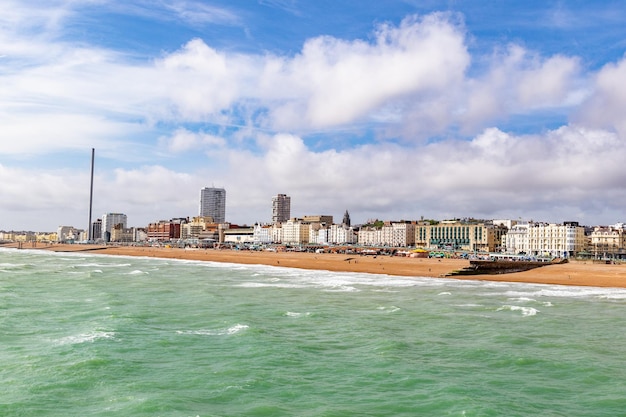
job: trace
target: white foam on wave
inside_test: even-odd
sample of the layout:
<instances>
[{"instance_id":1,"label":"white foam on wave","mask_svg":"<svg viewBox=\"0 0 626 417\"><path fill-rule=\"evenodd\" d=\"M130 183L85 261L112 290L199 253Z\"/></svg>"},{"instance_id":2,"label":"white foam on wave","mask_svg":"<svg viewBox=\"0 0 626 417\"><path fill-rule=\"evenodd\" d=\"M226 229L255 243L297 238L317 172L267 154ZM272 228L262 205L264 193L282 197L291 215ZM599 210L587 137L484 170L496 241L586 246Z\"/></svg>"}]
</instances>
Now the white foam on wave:
<instances>
[{"instance_id":1,"label":"white foam on wave","mask_svg":"<svg viewBox=\"0 0 626 417\"><path fill-rule=\"evenodd\" d=\"M551 285L523 284L504 293L510 298L520 298L525 297L537 300L543 297L558 298L590 298L620 300L626 300L626 289L622 288L586 287Z\"/></svg>"},{"instance_id":2,"label":"white foam on wave","mask_svg":"<svg viewBox=\"0 0 626 417\"><path fill-rule=\"evenodd\" d=\"M74 267L88 267L107 268L112 268L127 267L132 265L129 263L85 263L83 264L79 264Z\"/></svg>"},{"instance_id":3,"label":"white foam on wave","mask_svg":"<svg viewBox=\"0 0 626 417\"><path fill-rule=\"evenodd\" d=\"M186 335L214 336L234 335L250 327L247 325L240 324L236 324L232 326L225 329L210 329L188 330L180 330L176 332L177 334Z\"/></svg>"},{"instance_id":4,"label":"white foam on wave","mask_svg":"<svg viewBox=\"0 0 626 417\"><path fill-rule=\"evenodd\" d=\"M284 315L288 317L298 318L301 317L307 317L311 315L311 313L309 312L304 313L292 312L289 311L284 314Z\"/></svg>"},{"instance_id":5,"label":"white foam on wave","mask_svg":"<svg viewBox=\"0 0 626 417\"><path fill-rule=\"evenodd\" d=\"M393 305L388 307L384 306L381 306L377 307L377 310L386 311L384 312L393 313L398 311L401 309L398 307Z\"/></svg>"},{"instance_id":6,"label":"white foam on wave","mask_svg":"<svg viewBox=\"0 0 626 417\"><path fill-rule=\"evenodd\" d=\"M128 275L146 275L150 273L144 271L138 270L134 270L125 274Z\"/></svg>"},{"instance_id":7,"label":"white foam on wave","mask_svg":"<svg viewBox=\"0 0 626 417\"><path fill-rule=\"evenodd\" d=\"M26 264L8 263L0 263L0 268L20 268L26 266Z\"/></svg>"},{"instance_id":8,"label":"white foam on wave","mask_svg":"<svg viewBox=\"0 0 626 417\"><path fill-rule=\"evenodd\" d=\"M498 311L519 311L521 312L523 316L534 316L540 311L534 308L530 307L519 306L511 305L505 305L495 310Z\"/></svg>"},{"instance_id":9,"label":"white foam on wave","mask_svg":"<svg viewBox=\"0 0 626 417\"><path fill-rule=\"evenodd\" d=\"M57 342L61 345L77 344L93 342L100 339L109 339L114 338L115 334L114 332L100 331L93 331L91 332L83 333L78 335L68 336L61 339Z\"/></svg>"}]
</instances>

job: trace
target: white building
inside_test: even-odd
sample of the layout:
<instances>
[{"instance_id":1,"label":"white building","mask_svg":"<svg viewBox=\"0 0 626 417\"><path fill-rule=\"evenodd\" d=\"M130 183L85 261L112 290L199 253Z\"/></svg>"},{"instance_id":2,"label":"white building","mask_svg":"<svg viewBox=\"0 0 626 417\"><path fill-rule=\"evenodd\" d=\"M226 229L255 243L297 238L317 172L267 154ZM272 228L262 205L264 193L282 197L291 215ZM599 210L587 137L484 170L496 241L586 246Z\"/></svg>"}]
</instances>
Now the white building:
<instances>
[{"instance_id":1,"label":"white building","mask_svg":"<svg viewBox=\"0 0 626 417\"><path fill-rule=\"evenodd\" d=\"M102 216L102 222L101 231L102 235L100 237L106 241L110 241L111 232L114 227L121 224L123 228L127 228L127 215L120 213L107 213Z\"/></svg>"},{"instance_id":2,"label":"white building","mask_svg":"<svg viewBox=\"0 0 626 417\"><path fill-rule=\"evenodd\" d=\"M257 224L254 226L253 239L254 244L269 244L273 242L272 238L272 234L273 226L269 225L263 225Z\"/></svg>"},{"instance_id":3,"label":"white building","mask_svg":"<svg viewBox=\"0 0 626 417\"><path fill-rule=\"evenodd\" d=\"M58 242L76 241L80 239L80 231L75 228L71 226L59 226L57 230L57 238Z\"/></svg>"},{"instance_id":4,"label":"white building","mask_svg":"<svg viewBox=\"0 0 626 417\"><path fill-rule=\"evenodd\" d=\"M340 225L334 224L330 226L329 243L336 244L351 244L356 243L358 238L357 234L353 228L345 225L345 224Z\"/></svg>"},{"instance_id":5,"label":"white building","mask_svg":"<svg viewBox=\"0 0 626 417\"><path fill-rule=\"evenodd\" d=\"M529 244L529 223L520 223L511 227L503 237L504 252L511 254L520 254L518 253L530 254L531 250Z\"/></svg>"},{"instance_id":6,"label":"white building","mask_svg":"<svg viewBox=\"0 0 626 417\"><path fill-rule=\"evenodd\" d=\"M383 240L384 244L393 247L407 247L415 244L415 236L416 224L409 222L392 222L389 226L385 225L382 230Z\"/></svg>"},{"instance_id":7,"label":"white building","mask_svg":"<svg viewBox=\"0 0 626 417\"><path fill-rule=\"evenodd\" d=\"M382 234L381 229L373 227L362 227L358 233L358 244L366 246L380 246L382 241Z\"/></svg>"},{"instance_id":8,"label":"white building","mask_svg":"<svg viewBox=\"0 0 626 417\"><path fill-rule=\"evenodd\" d=\"M579 226L577 222L566 222L562 224L531 223L528 230L529 250L531 254L541 256L547 255L555 257L566 257L573 256L585 248L585 241L584 228Z\"/></svg>"},{"instance_id":9,"label":"white building","mask_svg":"<svg viewBox=\"0 0 626 417\"><path fill-rule=\"evenodd\" d=\"M215 223L225 223L226 193L225 189L222 188L206 187L201 190L200 194L199 217L212 217Z\"/></svg>"},{"instance_id":10,"label":"white building","mask_svg":"<svg viewBox=\"0 0 626 417\"><path fill-rule=\"evenodd\" d=\"M310 223L294 218L282 223L282 243L287 244L305 244L309 242Z\"/></svg>"},{"instance_id":11,"label":"white building","mask_svg":"<svg viewBox=\"0 0 626 417\"><path fill-rule=\"evenodd\" d=\"M609 258L619 258L623 259L626 255L626 230L621 222L607 227L603 226L596 226L590 236L591 250L595 258L600 258L604 259Z\"/></svg>"}]
</instances>

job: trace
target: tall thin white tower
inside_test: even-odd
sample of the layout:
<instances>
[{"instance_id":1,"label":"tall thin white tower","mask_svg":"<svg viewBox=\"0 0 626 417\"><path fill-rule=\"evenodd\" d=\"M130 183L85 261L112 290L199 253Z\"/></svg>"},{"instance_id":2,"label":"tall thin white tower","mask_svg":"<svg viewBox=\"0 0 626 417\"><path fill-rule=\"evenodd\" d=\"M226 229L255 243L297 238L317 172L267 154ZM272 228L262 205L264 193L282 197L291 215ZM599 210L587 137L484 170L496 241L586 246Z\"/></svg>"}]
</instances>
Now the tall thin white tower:
<instances>
[{"instance_id":1,"label":"tall thin white tower","mask_svg":"<svg viewBox=\"0 0 626 417\"><path fill-rule=\"evenodd\" d=\"M91 159L91 165L90 188L89 211L89 221L87 231L87 241L90 242L93 240L92 231L92 215L93 193L94 171L95 149L96 148L92 148Z\"/></svg>"}]
</instances>

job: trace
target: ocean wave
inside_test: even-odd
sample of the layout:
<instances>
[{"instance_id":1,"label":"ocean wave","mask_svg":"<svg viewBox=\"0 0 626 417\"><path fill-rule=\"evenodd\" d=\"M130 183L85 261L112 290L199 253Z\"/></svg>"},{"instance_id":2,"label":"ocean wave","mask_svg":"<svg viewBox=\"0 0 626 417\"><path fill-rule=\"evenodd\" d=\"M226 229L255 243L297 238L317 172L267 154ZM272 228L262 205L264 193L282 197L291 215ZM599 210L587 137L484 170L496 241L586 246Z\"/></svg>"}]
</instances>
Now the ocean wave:
<instances>
[{"instance_id":1,"label":"ocean wave","mask_svg":"<svg viewBox=\"0 0 626 417\"><path fill-rule=\"evenodd\" d=\"M505 305L495 310L498 311L519 311L521 312L523 316L535 316L539 311L540 310L530 307L518 306L512 305Z\"/></svg>"},{"instance_id":2,"label":"ocean wave","mask_svg":"<svg viewBox=\"0 0 626 417\"><path fill-rule=\"evenodd\" d=\"M394 306L393 305L388 307L384 306L381 306L377 307L377 310L386 311L384 312L392 313L396 312L402 309L398 308L400 307Z\"/></svg>"},{"instance_id":3,"label":"ocean wave","mask_svg":"<svg viewBox=\"0 0 626 417\"><path fill-rule=\"evenodd\" d=\"M210 329L188 330L180 330L176 331L177 334L186 335L213 336L233 335L238 333L249 328L249 325L236 324L232 326L225 329Z\"/></svg>"},{"instance_id":4,"label":"ocean wave","mask_svg":"<svg viewBox=\"0 0 626 417\"><path fill-rule=\"evenodd\" d=\"M129 263L85 263L83 264L78 264L74 267L89 267L106 268L110 268L127 267L133 265Z\"/></svg>"},{"instance_id":5,"label":"ocean wave","mask_svg":"<svg viewBox=\"0 0 626 417\"><path fill-rule=\"evenodd\" d=\"M284 314L285 316L290 317L297 318L305 316L306 317L311 315L311 313L309 312L304 313L292 312L289 311Z\"/></svg>"},{"instance_id":6,"label":"ocean wave","mask_svg":"<svg viewBox=\"0 0 626 417\"><path fill-rule=\"evenodd\" d=\"M84 333L78 335L68 336L58 340L58 344L62 345L75 344L88 343L93 342L100 339L109 339L114 338L115 334L114 332L102 331L94 331L90 332Z\"/></svg>"},{"instance_id":7,"label":"ocean wave","mask_svg":"<svg viewBox=\"0 0 626 417\"><path fill-rule=\"evenodd\" d=\"M144 271L138 270L134 270L127 273L125 274L128 275L148 275L149 273Z\"/></svg>"}]
</instances>

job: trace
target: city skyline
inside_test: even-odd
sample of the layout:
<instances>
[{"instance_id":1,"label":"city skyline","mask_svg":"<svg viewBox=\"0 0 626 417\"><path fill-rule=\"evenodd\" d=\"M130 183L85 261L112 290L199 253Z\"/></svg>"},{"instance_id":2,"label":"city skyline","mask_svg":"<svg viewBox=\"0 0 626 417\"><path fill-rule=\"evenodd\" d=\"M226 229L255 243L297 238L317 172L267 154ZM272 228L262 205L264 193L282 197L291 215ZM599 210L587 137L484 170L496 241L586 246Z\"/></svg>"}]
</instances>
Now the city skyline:
<instances>
[{"instance_id":1,"label":"city skyline","mask_svg":"<svg viewBox=\"0 0 626 417\"><path fill-rule=\"evenodd\" d=\"M90 151L95 147L93 213L125 212L133 226L197 212L197 192L209 180L229 190L227 221L247 225L268 219L268 198L282 192L290 196L292 213L326 213L339 218L347 207L355 225L373 218L525 218L557 223L571 219L590 226L623 222L626 203L626 123L622 115L626 104L626 7L611 1L513 2L388 1L338 2L258 1L243 5L224 0L150 3L143 0L87 2L9 0L3 3L0 29L0 230L51 231L64 224L86 229L90 195Z\"/></svg>"}]
</instances>

